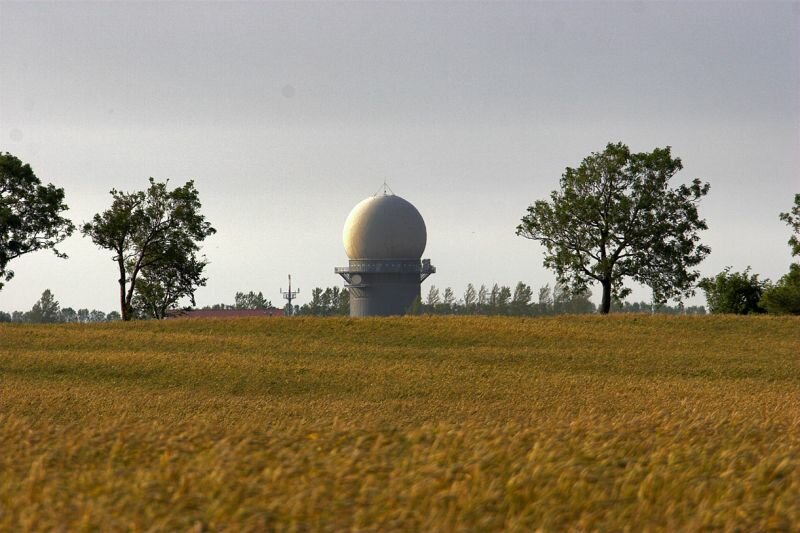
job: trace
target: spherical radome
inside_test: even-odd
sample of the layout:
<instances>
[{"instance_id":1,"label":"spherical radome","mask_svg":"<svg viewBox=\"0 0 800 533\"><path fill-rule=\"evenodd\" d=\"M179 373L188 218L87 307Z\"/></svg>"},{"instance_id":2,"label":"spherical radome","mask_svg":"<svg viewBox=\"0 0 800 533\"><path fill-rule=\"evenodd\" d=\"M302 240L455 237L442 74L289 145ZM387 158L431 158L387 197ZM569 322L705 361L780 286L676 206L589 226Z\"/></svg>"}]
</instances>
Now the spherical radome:
<instances>
[{"instance_id":1,"label":"spherical radome","mask_svg":"<svg viewBox=\"0 0 800 533\"><path fill-rule=\"evenodd\" d=\"M344 249L350 259L375 260L398 259L420 259L426 246L427 234L424 220L418 211L411 203L396 195L382 195L368 198L360 202L352 209L345 222L343 233Z\"/></svg>"}]
</instances>

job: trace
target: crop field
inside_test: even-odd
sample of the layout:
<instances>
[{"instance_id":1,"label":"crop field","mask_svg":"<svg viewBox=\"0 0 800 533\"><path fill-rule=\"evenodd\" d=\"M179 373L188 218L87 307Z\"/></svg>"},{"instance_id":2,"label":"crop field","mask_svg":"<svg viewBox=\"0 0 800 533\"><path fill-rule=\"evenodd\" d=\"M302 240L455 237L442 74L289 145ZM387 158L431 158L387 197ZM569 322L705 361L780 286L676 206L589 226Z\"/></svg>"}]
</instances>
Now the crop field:
<instances>
[{"instance_id":1,"label":"crop field","mask_svg":"<svg viewBox=\"0 0 800 533\"><path fill-rule=\"evenodd\" d=\"M797 530L800 526L800 319L774 317L662 317L630 316L537 318L421 317L378 319L319 318L157 321L92 325L0 326L0 531L537 531L600 531Z\"/></svg>"}]
</instances>

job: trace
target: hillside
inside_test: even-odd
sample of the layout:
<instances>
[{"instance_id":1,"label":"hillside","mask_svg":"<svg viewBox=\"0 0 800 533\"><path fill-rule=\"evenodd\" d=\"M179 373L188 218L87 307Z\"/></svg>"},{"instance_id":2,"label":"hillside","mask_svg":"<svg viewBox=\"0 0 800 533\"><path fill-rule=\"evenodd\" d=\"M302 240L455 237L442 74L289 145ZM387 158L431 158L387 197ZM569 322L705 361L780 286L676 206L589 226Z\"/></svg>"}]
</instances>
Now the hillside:
<instances>
[{"instance_id":1,"label":"hillside","mask_svg":"<svg viewBox=\"0 0 800 533\"><path fill-rule=\"evenodd\" d=\"M425 317L382 319L288 319L188 320L90 325L0 325L0 530L265 530L564 530L698 530L702 529L791 530L800 520L800 319L772 317L660 317L627 315L543 318Z\"/></svg>"}]
</instances>

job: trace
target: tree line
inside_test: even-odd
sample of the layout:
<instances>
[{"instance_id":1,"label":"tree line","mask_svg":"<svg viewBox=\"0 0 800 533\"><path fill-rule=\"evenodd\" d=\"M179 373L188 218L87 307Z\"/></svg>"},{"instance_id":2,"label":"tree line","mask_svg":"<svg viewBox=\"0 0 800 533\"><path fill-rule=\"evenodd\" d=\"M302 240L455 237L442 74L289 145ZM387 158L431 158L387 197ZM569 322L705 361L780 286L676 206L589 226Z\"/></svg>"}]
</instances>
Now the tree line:
<instances>
[{"instance_id":1,"label":"tree line","mask_svg":"<svg viewBox=\"0 0 800 533\"><path fill-rule=\"evenodd\" d=\"M623 143L609 143L604 151L591 153L576 168L567 167L551 197L531 203L516 230L516 235L539 242L544 247L543 264L556 274L556 284L551 290L551 305L544 296L534 299L531 287L519 282L513 291L507 286L468 286L463 296L457 299L450 288L414 303L412 313L546 314L567 304L579 312L589 312L589 286L600 285L602 301L595 311L603 313L626 311L625 300L632 290L625 285L627 279L651 288L653 299L650 308L668 309L667 302L672 301L683 311L682 302L699 288L706 293L708 308L712 313L800 313L800 263L792 263L787 274L774 283L749 272L733 272L731 266L715 276L702 278L696 267L712 252L699 238L708 225L699 215L699 202L709 193L710 185L698 179L673 187L669 182L684 167L680 159L673 156L669 146L635 154ZM201 213L201 201L192 180L170 190L169 180L161 182L149 177L149 186L143 191L123 192L112 188L110 206L79 226L81 233L100 248L109 252L118 272L119 317L123 320L138 318L163 318L186 299L193 307L195 290L206 285L206 257L200 254L200 244L216 231ZM67 257L56 247L76 230L75 225L63 215L67 208L63 189L42 184L29 165L10 154L0 152L0 288L14 277L9 263L23 255L48 248L59 257ZM314 290L311 301L288 313L317 315L343 314L350 294L336 287ZM800 256L800 193L791 211L779 215L793 231L789 240L793 256ZM569 293L568 304L556 300Z\"/></svg>"},{"instance_id":2,"label":"tree line","mask_svg":"<svg viewBox=\"0 0 800 533\"><path fill-rule=\"evenodd\" d=\"M595 312L595 306L590 300L591 292L587 290L579 294L574 294L558 284L551 288L549 284L539 289L535 299L532 287L520 281L512 291L510 286L495 284L490 286L483 284L476 289L472 282L468 284L462 295L458 298L450 286L442 290L434 285L430 286L424 299L412 304L411 314L443 314L527 316L557 314L582 314Z\"/></svg>"},{"instance_id":3,"label":"tree line","mask_svg":"<svg viewBox=\"0 0 800 533\"><path fill-rule=\"evenodd\" d=\"M82 308L77 310L71 307L62 308L51 291L47 288L29 311L18 311L8 312L0 311L0 322L27 323L91 323L113 321L119 320L121 316L116 310L108 313L99 310Z\"/></svg>"}]
</instances>

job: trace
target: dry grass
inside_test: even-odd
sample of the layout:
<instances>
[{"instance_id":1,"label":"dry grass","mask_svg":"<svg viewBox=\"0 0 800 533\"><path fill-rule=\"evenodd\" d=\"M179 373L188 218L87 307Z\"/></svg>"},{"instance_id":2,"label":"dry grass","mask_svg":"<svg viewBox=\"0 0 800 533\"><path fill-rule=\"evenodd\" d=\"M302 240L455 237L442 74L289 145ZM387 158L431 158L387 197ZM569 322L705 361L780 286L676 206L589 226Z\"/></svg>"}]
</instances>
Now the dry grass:
<instances>
[{"instance_id":1,"label":"dry grass","mask_svg":"<svg viewBox=\"0 0 800 533\"><path fill-rule=\"evenodd\" d=\"M431 317L392 319L256 319L47 326L4 325L0 330L0 530L306 531L645 530L793 530L800 522L800 322L797 318L739 317L625 317L527 319Z\"/></svg>"}]
</instances>

